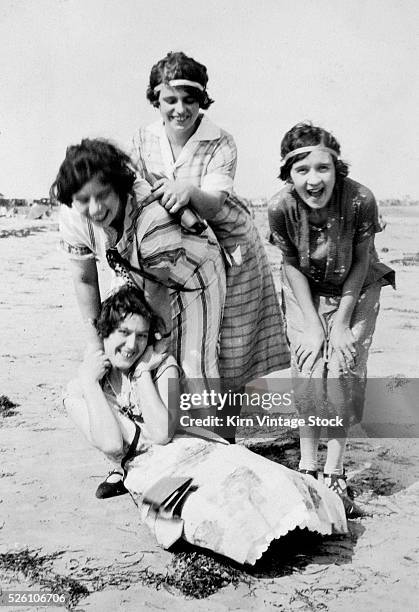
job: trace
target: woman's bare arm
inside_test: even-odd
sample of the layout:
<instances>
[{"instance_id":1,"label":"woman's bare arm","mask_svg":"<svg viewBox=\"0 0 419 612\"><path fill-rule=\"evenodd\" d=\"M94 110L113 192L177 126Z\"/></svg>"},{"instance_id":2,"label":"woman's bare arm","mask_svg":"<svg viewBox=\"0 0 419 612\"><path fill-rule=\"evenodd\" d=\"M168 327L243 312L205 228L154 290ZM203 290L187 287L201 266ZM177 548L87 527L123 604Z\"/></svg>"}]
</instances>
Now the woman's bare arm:
<instances>
[{"instance_id":1,"label":"woman's bare arm","mask_svg":"<svg viewBox=\"0 0 419 612\"><path fill-rule=\"evenodd\" d=\"M228 194L222 191L215 191L207 192L189 183L175 180L161 179L153 186L151 195L144 201L148 203L155 200L159 200L161 204L169 213L174 214L186 206L191 205L204 219L211 220L220 210L223 205Z\"/></svg>"},{"instance_id":2,"label":"woman's bare arm","mask_svg":"<svg viewBox=\"0 0 419 612\"><path fill-rule=\"evenodd\" d=\"M303 328L300 339L300 343L296 348L297 363L300 368L305 367L306 369L311 370L323 346L325 339L325 333L313 302L311 291L307 278L300 270L297 263L297 258L284 256L283 266L284 272L303 314Z\"/></svg>"},{"instance_id":3,"label":"woman's bare arm","mask_svg":"<svg viewBox=\"0 0 419 612\"><path fill-rule=\"evenodd\" d=\"M335 316L330 336L330 343L337 355L341 367L345 370L354 367L357 350L355 339L350 328L351 320L354 309L357 302L367 274L370 260L370 254L371 238L367 238L355 246L352 265L349 272L342 289L342 295L339 307Z\"/></svg>"},{"instance_id":4,"label":"woman's bare arm","mask_svg":"<svg viewBox=\"0 0 419 612\"><path fill-rule=\"evenodd\" d=\"M76 296L80 312L85 325L87 340L88 344L101 348L102 342L97 333L94 323L98 316L100 311L100 295L96 262L93 258L83 260L70 260L71 272Z\"/></svg>"}]
</instances>

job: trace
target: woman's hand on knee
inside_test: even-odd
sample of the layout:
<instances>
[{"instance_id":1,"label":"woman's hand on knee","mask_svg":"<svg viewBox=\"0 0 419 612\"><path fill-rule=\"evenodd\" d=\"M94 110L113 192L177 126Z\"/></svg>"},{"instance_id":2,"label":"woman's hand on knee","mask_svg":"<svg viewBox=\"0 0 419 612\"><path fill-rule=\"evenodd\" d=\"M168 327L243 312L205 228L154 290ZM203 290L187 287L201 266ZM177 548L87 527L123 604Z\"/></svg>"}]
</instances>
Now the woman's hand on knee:
<instances>
[{"instance_id":1,"label":"woman's hand on knee","mask_svg":"<svg viewBox=\"0 0 419 612\"><path fill-rule=\"evenodd\" d=\"M300 343L296 348L295 352L297 360L297 365L300 370L304 369L311 372L316 361L322 349L326 339L324 330L319 320L318 324L312 322L308 325L306 325L300 337Z\"/></svg>"},{"instance_id":2,"label":"woman's hand on knee","mask_svg":"<svg viewBox=\"0 0 419 612\"><path fill-rule=\"evenodd\" d=\"M354 368L355 366L355 361L358 353L356 344L356 340L351 330L348 326L335 322L332 327L330 335L330 342L329 353L335 352L340 367L345 373Z\"/></svg>"}]
</instances>

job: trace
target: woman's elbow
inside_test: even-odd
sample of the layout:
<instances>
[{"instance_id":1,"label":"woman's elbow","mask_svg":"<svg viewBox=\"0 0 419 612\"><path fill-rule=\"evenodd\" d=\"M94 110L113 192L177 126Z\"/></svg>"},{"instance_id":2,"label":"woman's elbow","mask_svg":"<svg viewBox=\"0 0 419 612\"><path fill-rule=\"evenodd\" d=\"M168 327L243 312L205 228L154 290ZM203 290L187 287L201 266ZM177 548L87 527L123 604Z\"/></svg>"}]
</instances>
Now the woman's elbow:
<instances>
[{"instance_id":1,"label":"woman's elbow","mask_svg":"<svg viewBox=\"0 0 419 612\"><path fill-rule=\"evenodd\" d=\"M166 434L159 434L152 436L152 440L153 444L159 445L163 446L168 444L171 440L170 436Z\"/></svg>"},{"instance_id":2,"label":"woman's elbow","mask_svg":"<svg viewBox=\"0 0 419 612\"><path fill-rule=\"evenodd\" d=\"M119 443L115 441L103 441L91 440L94 447L106 455L112 457L120 457L123 453L123 445L122 441Z\"/></svg>"}]
</instances>

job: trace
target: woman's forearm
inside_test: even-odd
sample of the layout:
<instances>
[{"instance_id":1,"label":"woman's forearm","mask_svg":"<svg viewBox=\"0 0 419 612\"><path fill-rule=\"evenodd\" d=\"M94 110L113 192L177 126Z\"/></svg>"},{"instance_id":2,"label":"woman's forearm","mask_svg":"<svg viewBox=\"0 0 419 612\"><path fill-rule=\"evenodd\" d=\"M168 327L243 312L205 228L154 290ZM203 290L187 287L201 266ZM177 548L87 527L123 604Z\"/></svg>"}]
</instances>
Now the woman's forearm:
<instances>
[{"instance_id":1,"label":"woman's forearm","mask_svg":"<svg viewBox=\"0 0 419 612\"><path fill-rule=\"evenodd\" d=\"M102 343L97 334L95 323L100 311L101 302L96 264L95 260L89 260L80 262L72 262L72 273L73 281L76 297L83 322L85 326L86 334L88 343L95 344L101 347Z\"/></svg>"},{"instance_id":2,"label":"woman's forearm","mask_svg":"<svg viewBox=\"0 0 419 612\"><path fill-rule=\"evenodd\" d=\"M106 454L116 456L122 453L123 449L123 436L118 422L111 407L108 403L99 382L94 382L83 386L83 391L88 410L91 439L94 446Z\"/></svg>"},{"instance_id":3,"label":"woman's forearm","mask_svg":"<svg viewBox=\"0 0 419 612\"><path fill-rule=\"evenodd\" d=\"M170 441L172 436L171 432L172 428L169 422L169 413L168 409L162 400L157 390L150 371L144 370L139 377L133 378L133 384L135 392L141 406L143 420L148 434L154 443L159 444L165 444Z\"/></svg>"},{"instance_id":4,"label":"woman's forearm","mask_svg":"<svg viewBox=\"0 0 419 612\"><path fill-rule=\"evenodd\" d=\"M369 259L370 241L368 238L355 248L353 262L349 273L342 288L342 295L339 307L335 317L335 324L340 324L349 327L354 309L365 280L369 266Z\"/></svg>"},{"instance_id":5,"label":"woman's forearm","mask_svg":"<svg viewBox=\"0 0 419 612\"><path fill-rule=\"evenodd\" d=\"M193 186L190 192L190 203L197 212L206 220L210 220L218 214L228 195L224 192L206 192L197 187Z\"/></svg>"},{"instance_id":6,"label":"woman's forearm","mask_svg":"<svg viewBox=\"0 0 419 612\"><path fill-rule=\"evenodd\" d=\"M316 323L320 322L316 309L314 305L308 280L304 274L292 263L289 261L284 260L283 266L285 274L297 301L302 311L304 319L306 323L314 322Z\"/></svg>"}]
</instances>

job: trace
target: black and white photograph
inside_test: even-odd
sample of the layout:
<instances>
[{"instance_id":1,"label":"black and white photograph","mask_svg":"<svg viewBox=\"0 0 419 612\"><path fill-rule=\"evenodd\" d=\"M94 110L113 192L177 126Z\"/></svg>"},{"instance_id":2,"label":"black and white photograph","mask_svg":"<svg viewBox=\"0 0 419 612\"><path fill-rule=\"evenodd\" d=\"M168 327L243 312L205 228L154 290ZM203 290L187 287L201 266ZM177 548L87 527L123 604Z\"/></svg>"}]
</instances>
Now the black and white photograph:
<instances>
[{"instance_id":1,"label":"black and white photograph","mask_svg":"<svg viewBox=\"0 0 419 612\"><path fill-rule=\"evenodd\" d=\"M419 245L419 113L419 6L414 0L212 0L0 0L0 339L0 607L13 612L56 609L83 612L278 610L285 612L409 612L417 609L419 466Z\"/></svg>"}]
</instances>

